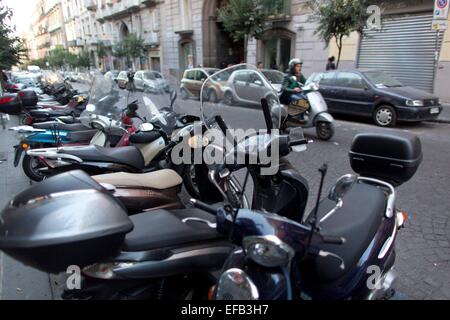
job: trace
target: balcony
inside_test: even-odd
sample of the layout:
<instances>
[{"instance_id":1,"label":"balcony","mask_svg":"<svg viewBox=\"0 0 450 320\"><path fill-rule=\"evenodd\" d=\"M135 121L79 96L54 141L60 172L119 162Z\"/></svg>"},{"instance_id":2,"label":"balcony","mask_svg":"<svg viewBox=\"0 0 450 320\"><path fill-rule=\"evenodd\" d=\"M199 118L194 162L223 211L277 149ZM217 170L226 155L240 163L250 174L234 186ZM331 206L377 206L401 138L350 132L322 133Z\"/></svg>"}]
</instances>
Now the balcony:
<instances>
[{"instance_id":1,"label":"balcony","mask_svg":"<svg viewBox=\"0 0 450 320\"><path fill-rule=\"evenodd\" d=\"M157 32L148 32L144 37L144 44L147 46L154 47L159 46L159 33Z\"/></svg>"},{"instance_id":2,"label":"balcony","mask_svg":"<svg viewBox=\"0 0 450 320\"><path fill-rule=\"evenodd\" d=\"M139 11L142 0L122 0L119 2L117 2L111 5L108 5L101 9L101 13L98 18L102 20L111 19L116 19L124 17L130 14L130 13L134 13Z\"/></svg>"},{"instance_id":3,"label":"balcony","mask_svg":"<svg viewBox=\"0 0 450 320\"><path fill-rule=\"evenodd\" d=\"M96 11L97 9L97 4L95 0L84 0L85 6L87 10L92 11Z\"/></svg>"},{"instance_id":4,"label":"balcony","mask_svg":"<svg viewBox=\"0 0 450 320\"><path fill-rule=\"evenodd\" d=\"M269 20L272 22L288 22L292 20L291 11L291 0L269 0L271 1L266 1L264 5L264 10L268 15Z\"/></svg>"}]
</instances>

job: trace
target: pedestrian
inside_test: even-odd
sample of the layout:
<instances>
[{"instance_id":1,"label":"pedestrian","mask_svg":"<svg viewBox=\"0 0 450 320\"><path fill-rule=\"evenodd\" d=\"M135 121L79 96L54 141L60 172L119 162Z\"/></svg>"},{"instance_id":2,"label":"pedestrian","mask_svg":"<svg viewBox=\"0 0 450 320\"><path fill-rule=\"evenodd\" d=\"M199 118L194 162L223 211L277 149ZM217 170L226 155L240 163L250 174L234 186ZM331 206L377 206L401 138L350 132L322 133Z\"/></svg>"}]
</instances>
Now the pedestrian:
<instances>
[{"instance_id":1,"label":"pedestrian","mask_svg":"<svg viewBox=\"0 0 450 320\"><path fill-rule=\"evenodd\" d=\"M261 61L257 63L257 68L259 69L263 69L263 64Z\"/></svg>"},{"instance_id":2,"label":"pedestrian","mask_svg":"<svg viewBox=\"0 0 450 320\"><path fill-rule=\"evenodd\" d=\"M335 59L335 57L333 56L329 58L328 57L328 62L326 66L326 71L332 70L336 70L336 64L334 63Z\"/></svg>"}]
</instances>

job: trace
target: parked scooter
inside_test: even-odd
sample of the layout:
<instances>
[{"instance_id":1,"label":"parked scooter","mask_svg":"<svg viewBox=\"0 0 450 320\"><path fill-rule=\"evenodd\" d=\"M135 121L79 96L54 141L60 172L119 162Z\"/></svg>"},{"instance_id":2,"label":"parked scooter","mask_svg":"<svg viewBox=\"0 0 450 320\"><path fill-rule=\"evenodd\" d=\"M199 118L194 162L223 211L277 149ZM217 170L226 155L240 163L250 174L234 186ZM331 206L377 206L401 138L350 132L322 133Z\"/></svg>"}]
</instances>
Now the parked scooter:
<instances>
[{"instance_id":1,"label":"parked scooter","mask_svg":"<svg viewBox=\"0 0 450 320\"><path fill-rule=\"evenodd\" d=\"M319 91L319 84L316 82L311 82L304 85L300 83L302 92L306 97L306 99L301 99L283 107L283 110L275 112L281 114L281 119L275 119L275 121L280 121L281 123L280 130L285 132L294 127L310 128L315 127L318 138L322 140L328 140L332 138L334 134L334 118L328 112L327 104ZM280 106L276 105L277 109Z\"/></svg>"},{"instance_id":2,"label":"parked scooter","mask_svg":"<svg viewBox=\"0 0 450 320\"><path fill-rule=\"evenodd\" d=\"M206 298L210 286L215 282L216 274L234 247L226 237L215 231L215 216L198 209L168 210L154 210L128 217L121 203L108 192L85 174L70 172L49 179L15 197L10 206L2 215L4 223L0 225L0 249L19 260L46 272L65 271L68 265L77 265L83 269L82 290L66 290L64 297L68 299L136 299L140 298L169 299ZM302 190L300 176L287 166L273 175L264 176L261 171L268 163L254 165L253 175L260 178L253 183L264 182L258 189L265 192L254 192L254 206L262 205L296 216L302 208L297 208L294 214L291 209L298 205L300 194L295 190ZM220 187L215 190L229 202L235 205L244 201L244 194L232 187L232 174L214 171L215 164L211 163L209 190L218 183ZM18 245L16 232L19 224L24 225L25 215L28 219L31 213L35 220L35 225L39 225L40 231L32 233L42 240L30 246L24 242ZM204 123L211 131L216 128L226 137L226 123L208 113L203 116ZM241 151L252 146L244 138L236 147ZM250 118L264 121L264 116L253 111ZM216 151L218 141L208 140L207 146ZM190 140L193 146L206 140L199 137ZM278 192L266 190L272 179L273 187L278 186ZM28 238L30 230L21 228L23 237ZM32 208L28 207L34 199L42 199ZM53 219L57 209L61 214L58 219ZM28 249L21 250L21 245L26 245ZM14 223L10 218L13 214L16 218ZM4 237L7 229L10 236ZM64 224L64 235L60 232ZM212 131L207 137L213 138ZM54 259L48 259L49 253ZM98 210L92 211L94 205Z\"/></svg>"}]
</instances>

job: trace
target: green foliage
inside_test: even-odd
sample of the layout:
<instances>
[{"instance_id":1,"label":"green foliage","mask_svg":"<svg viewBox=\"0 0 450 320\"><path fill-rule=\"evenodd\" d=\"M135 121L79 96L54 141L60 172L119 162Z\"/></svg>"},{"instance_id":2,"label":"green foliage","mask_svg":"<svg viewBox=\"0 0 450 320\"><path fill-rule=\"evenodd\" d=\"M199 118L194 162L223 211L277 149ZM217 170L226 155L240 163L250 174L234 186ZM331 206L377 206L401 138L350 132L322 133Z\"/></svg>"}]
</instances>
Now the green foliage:
<instances>
[{"instance_id":1,"label":"green foliage","mask_svg":"<svg viewBox=\"0 0 450 320\"><path fill-rule=\"evenodd\" d=\"M130 34L123 40L123 44L126 54L127 57L135 58L139 58L144 56L144 48L145 50L144 40L134 34Z\"/></svg>"},{"instance_id":2,"label":"green foliage","mask_svg":"<svg viewBox=\"0 0 450 320\"><path fill-rule=\"evenodd\" d=\"M362 33L366 22L367 16L365 11L367 7L366 4L367 1L355 0L335 0L333 1L328 1L324 4L318 4L318 1L309 1L309 6L314 9L314 14L318 19L318 26L315 33L328 45L331 40L335 39L339 52L336 66L339 65L342 46L342 41L344 37L355 31Z\"/></svg>"},{"instance_id":3,"label":"green foliage","mask_svg":"<svg viewBox=\"0 0 450 320\"><path fill-rule=\"evenodd\" d=\"M106 56L107 55L105 47L102 43L99 43L97 46L97 55L100 59Z\"/></svg>"},{"instance_id":4,"label":"green foliage","mask_svg":"<svg viewBox=\"0 0 450 320\"><path fill-rule=\"evenodd\" d=\"M123 42L120 42L113 46L113 52L114 56L119 57L119 58L127 56L127 53Z\"/></svg>"},{"instance_id":5,"label":"green foliage","mask_svg":"<svg viewBox=\"0 0 450 320\"><path fill-rule=\"evenodd\" d=\"M45 69L46 67L46 60L44 59L35 59L37 60L32 60L28 61L21 66L25 69L29 66L31 65L38 66L42 69Z\"/></svg>"},{"instance_id":6,"label":"green foliage","mask_svg":"<svg viewBox=\"0 0 450 320\"><path fill-rule=\"evenodd\" d=\"M18 37L13 35L14 29L9 24L13 15L13 13L11 9L3 5L0 0L0 69L10 69L12 66L20 64L23 59L27 58L27 51L24 44L24 41Z\"/></svg>"},{"instance_id":7,"label":"green foliage","mask_svg":"<svg viewBox=\"0 0 450 320\"><path fill-rule=\"evenodd\" d=\"M81 67L89 68L90 66L91 61L90 60L89 52L85 50L84 50L79 53L77 58L78 62L78 66Z\"/></svg>"},{"instance_id":8,"label":"green foliage","mask_svg":"<svg viewBox=\"0 0 450 320\"><path fill-rule=\"evenodd\" d=\"M266 20L267 22L268 16L267 3L272 2L268 0L231 0L222 6L217 10L218 20L219 22L223 23L224 29L229 32L232 38L236 42L248 39L253 37L257 39L261 38L267 29Z\"/></svg>"},{"instance_id":9,"label":"green foliage","mask_svg":"<svg viewBox=\"0 0 450 320\"><path fill-rule=\"evenodd\" d=\"M52 67L60 68L66 64L66 60L67 52L62 46L57 46L56 48L48 52L47 56L47 60Z\"/></svg>"}]
</instances>

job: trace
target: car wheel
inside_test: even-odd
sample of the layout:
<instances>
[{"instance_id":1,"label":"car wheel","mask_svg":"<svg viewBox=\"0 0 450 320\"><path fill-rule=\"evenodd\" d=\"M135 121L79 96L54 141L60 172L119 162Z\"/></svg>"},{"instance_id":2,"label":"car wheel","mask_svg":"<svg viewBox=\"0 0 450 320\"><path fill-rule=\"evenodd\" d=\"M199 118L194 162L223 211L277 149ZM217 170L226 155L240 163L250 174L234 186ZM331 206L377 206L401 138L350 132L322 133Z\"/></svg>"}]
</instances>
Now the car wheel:
<instances>
[{"instance_id":1,"label":"car wheel","mask_svg":"<svg viewBox=\"0 0 450 320\"><path fill-rule=\"evenodd\" d=\"M232 105L234 101L232 94L230 91L226 91L228 92L225 92L224 97L224 103L228 105Z\"/></svg>"},{"instance_id":2,"label":"car wheel","mask_svg":"<svg viewBox=\"0 0 450 320\"><path fill-rule=\"evenodd\" d=\"M216 92L214 90L210 90L209 95L208 93L209 102L215 103L219 100L218 99Z\"/></svg>"},{"instance_id":3,"label":"car wheel","mask_svg":"<svg viewBox=\"0 0 450 320\"><path fill-rule=\"evenodd\" d=\"M326 141L332 138L334 134L334 127L333 123L325 122L320 121L322 122L316 122L316 133L319 139L325 141Z\"/></svg>"},{"instance_id":4,"label":"car wheel","mask_svg":"<svg viewBox=\"0 0 450 320\"><path fill-rule=\"evenodd\" d=\"M395 110L392 106L388 105L382 105L375 110L373 117L375 124L382 127L390 127L395 126L395 125L397 121L397 115Z\"/></svg>"},{"instance_id":5,"label":"car wheel","mask_svg":"<svg viewBox=\"0 0 450 320\"><path fill-rule=\"evenodd\" d=\"M189 97L187 91L183 88L181 88L180 91L180 95L183 100L189 99L187 98Z\"/></svg>"}]
</instances>

